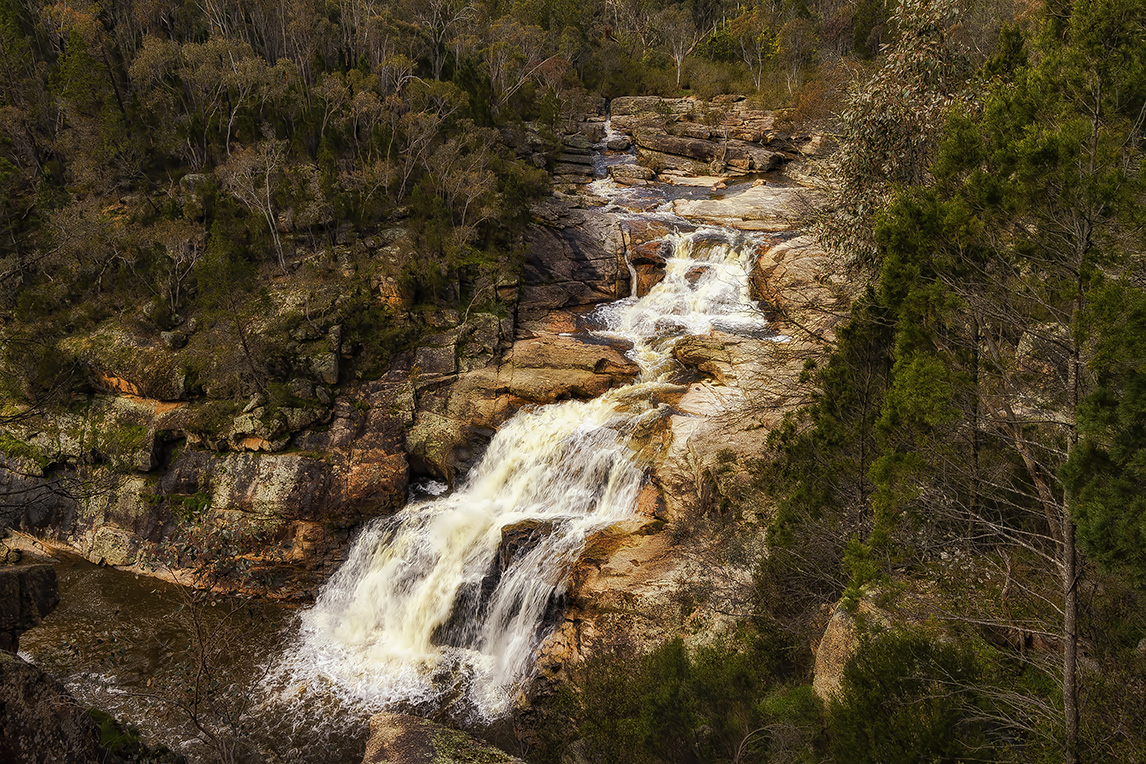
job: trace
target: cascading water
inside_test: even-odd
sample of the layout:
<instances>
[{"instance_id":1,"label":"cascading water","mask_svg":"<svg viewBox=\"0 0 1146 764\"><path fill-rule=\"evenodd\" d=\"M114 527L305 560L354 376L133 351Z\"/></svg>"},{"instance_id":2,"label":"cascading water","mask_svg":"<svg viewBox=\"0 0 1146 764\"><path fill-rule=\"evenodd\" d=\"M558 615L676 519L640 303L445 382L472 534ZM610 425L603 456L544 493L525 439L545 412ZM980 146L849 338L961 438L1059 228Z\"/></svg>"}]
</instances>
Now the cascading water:
<instances>
[{"instance_id":1,"label":"cascading water","mask_svg":"<svg viewBox=\"0 0 1146 764\"><path fill-rule=\"evenodd\" d=\"M359 536L344 565L323 589L315 607L304 615L300 639L283 664L296 683L312 686L316 681L345 698L375 709L396 706L439 707L492 720L507 711L528 679L536 652L561 601L565 579L591 534L632 515L645 471L637 456L649 423L668 412L661 396L682 389L671 380L677 367L670 352L678 337L718 330L756 334L767 331L765 319L749 299L747 258L752 242L724 229L704 228L668 238L673 248L664 279L643 297L630 297L599 308L594 315L604 337L632 344L631 356L642 369L638 381L590 401L571 401L521 412L501 426L480 463L453 494L412 503L392 518L376 521Z\"/></svg>"}]
</instances>

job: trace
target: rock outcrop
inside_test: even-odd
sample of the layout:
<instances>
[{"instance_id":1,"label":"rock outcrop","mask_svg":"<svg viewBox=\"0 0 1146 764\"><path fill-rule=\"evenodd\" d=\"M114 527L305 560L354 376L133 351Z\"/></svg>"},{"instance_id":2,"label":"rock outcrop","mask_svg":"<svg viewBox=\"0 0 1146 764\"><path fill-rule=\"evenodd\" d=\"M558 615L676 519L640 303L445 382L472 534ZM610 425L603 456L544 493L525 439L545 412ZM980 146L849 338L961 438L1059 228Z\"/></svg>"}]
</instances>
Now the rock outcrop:
<instances>
[{"instance_id":1,"label":"rock outcrop","mask_svg":"<svg viewBox=\"0 0 1146 764\"><path fill-rule=\"evenodd\" d=\"M526 258L517 316L520 330L527 332L543 330L568 331L568 313L627 294L629 277L624 261L624 250L616 220L609 214L573 209L562 203L552 201L535 207L534 214L545 224L532 227L526 237Z\"/></svg>"},{"instance_id":2,"label":"rock outcrop","mask_svg":"<svg viewBox=\"0 0 1146 764\"><path fill-rule=\"evenodd\" d=\"M494 764L523 764L521 760L491 745L464 733L441 725L420 717L391 713L380 713L370 719L370 734L362 764Z\"/></svg>"},{"instance_id":3,"label":"rock outcrop","mask_svg":"<svg viewBox=\"0 0 1146 764\"><path fill-rule=\"evenodd\" d=\"M887 628L891 623L889 615L864 598L857 603L853 611L846 609L841 602L835 607L815 653L813 687L817 695L827 704L838 695L845 666L859 647L861 622L868 628Z\"/></svg>"},{"instance_id":4,"label":"rock outcrop","mask_svg":"<svg viewBox=\"0 0 1146 764\"><path fill-rule=\"evenodd\" d=\"M740 230L773 232L789 230L804 225L821 201L819 195L809 189L793 186L759 185L719 199L678 199L673 204L674 211L679 215L690 220L735 228Z\"/></svg>"},{"instance_id":5,"label":"rock outcrop","mask_svg":"<svg viewBox=\"0 0 1146 764\"><path fill-rule=\"evenodd\" d=\"M42 618L55 609L59 602L56 573L54 566L50 564L17 564L0 566L0 651L17 652L20 634L39 624Z\"/></svg>"},{"instance_id":6,"label":"rock outcrop","mask_svg":"<svg viewBox=\"0 0 1146 764\"><path fill-rule=\"evenodd\" d=\"M310 587L334 565L351 529L368 517L395 511L405 500L409 475L403 435L413 416L413 391L402 373L392 378L348 388L320 420L296 417L292 408L278 408L272 416L283 418L284 436L295 447L287 454L278 447L256 448L249 441L273 435L260 428L273 414L257 405L245 413L220 409L226 424L215 432L247 433L205 443L201 435L202 418L211 414L212 403L170 407L157 401L124 396L95 398L80 412L22 421L30 448L21 456L0 457L0 488L25 498L7 523L57 544L68 545L95 563L132 566L154 552L160 543L200 523L237 529L261 538L259 549L241 549L282 572L283 595Z\"/></svg>"},{"instance_id":7,"label":"rock outcrop","mask_svg":"<svg viewBox=\"0 0 1146 764\"><path fill-rule=\"evenodd\" d=\"M116 764L122 760L99 745L99 732L93 720L76 702L59 683L51 679L35 666L12 654L0 651L0 760L9 764L74 764L90 762Z\"/></svg>"},{"instance_id":8,"label":"rock outcrop","mask_svg":"<svg viewBox=\"0 0 1146 764\"><path fill-rule=\"evenodd\" d=\"M774 171L806 152L818 149L819 143L814 136L791 136L777 130L773 112L755 108L746 97L720 96L709 102L693 98L662 98L654 96L617 97L609 104L613 128L629 134L637 146L640 165L660 173L679 172L695 175L765 173ZM620 183L643 182L648 179L622 166L609 171Z\"/></svg>"}]
</instances>

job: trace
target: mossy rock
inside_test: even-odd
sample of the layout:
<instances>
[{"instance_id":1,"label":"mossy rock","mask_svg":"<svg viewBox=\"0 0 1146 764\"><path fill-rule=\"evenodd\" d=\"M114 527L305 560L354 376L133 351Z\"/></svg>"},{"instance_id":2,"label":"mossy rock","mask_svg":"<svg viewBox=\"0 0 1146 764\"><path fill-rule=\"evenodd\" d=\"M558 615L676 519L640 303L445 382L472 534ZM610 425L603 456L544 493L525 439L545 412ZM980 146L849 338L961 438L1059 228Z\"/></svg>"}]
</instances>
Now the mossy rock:
<instances>
[{"instance_id":1,"label":"mossy rock","mask_svg":"<svg viewBox=\"0 0 1146 764\"><path fill-rule=\"evenodd\" d=\"M367 743L363 764L523 764L521 760L485 742L458 731L416 716L390 713L382 713L370 718L371 735Z\"/></svg>"}]
</instances>

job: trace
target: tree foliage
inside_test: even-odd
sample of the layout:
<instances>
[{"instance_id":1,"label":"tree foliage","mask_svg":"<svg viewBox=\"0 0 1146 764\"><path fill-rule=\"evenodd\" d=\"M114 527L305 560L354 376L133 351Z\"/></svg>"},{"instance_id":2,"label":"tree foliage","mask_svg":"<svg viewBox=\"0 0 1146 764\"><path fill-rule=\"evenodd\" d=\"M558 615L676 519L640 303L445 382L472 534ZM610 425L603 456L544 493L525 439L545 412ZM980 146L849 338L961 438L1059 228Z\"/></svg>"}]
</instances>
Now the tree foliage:
<instances>
[{"instance_id":1,"label":"tree foliage","mask_svg":"<svg viewBox=\"0 0 1146 764\"><path fill-rule=\"evenodd\" d=\"M994 713L1030 744L1060 749L1068 762L1087 757L1087 722L1109 712L1087 704L1087 677L1079 670L1085 582L1096 573L1075 547L1075 522L1083 550L1128 581L1141 580L1141 512L1137 500L1137 308L1142 299L1142 117L1146 88L1141 3L1088 1L1053 6L1027 45L1013 29L1001 34L998 52L983 67L975 102L919 95L912 82L936 82L931 70L901 72L895 82L944 125L942 130L917 124L899 134L916 137L901 145L891 124L887 144L899 148L890 158L870 145L879 131L847 133L840 168L867 191L844 215L856 226L831 241L875 272L875 288L859 301L834 355L818 375L823 391L803 430L794 422L782 442L789 460L780 532L810 538L819 517L795 504L800 496L832 497L840 527L854 534L846 543L838 532L833 546L857 598L864 584L921 576L953 581L944 601L931 605L946 618L978 623L998 634L1039 634L1057 648L1020 657L1043 679L1010 694ZM954 548L972 556L997 589L988 600L966 594L967 582L940 562ZM868 402L877 412L839 410L834 402L849 400L838 375L862 379L857 363L884 383ZM873 332L872 313L886 337L867 360L854 354L854 338ZM868 111L877 121L897 112L880 108L886 94ZM849 499L823 488L856 485ZM830 441L843 420L846 437ZM1021 647L1029 638L1010 636Z\"/></svg>"}]
</instances>

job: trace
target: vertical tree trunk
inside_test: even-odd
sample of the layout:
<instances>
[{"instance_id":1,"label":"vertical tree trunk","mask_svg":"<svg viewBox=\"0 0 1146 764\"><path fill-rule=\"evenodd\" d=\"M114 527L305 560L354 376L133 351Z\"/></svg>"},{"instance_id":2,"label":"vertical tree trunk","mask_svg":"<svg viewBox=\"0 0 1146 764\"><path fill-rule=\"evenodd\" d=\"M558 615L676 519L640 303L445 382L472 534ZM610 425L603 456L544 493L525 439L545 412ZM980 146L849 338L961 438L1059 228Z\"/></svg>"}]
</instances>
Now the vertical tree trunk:
<instances>
[{"instance_id":1,"label":"vertical tree trunk","mask_svg":"<svg viewBox=\"0 0 1146 764\"><path fill-rule=\"evenodd\" d=\"M1072 518L1069 497L1064 497L1062 523L1062 570L1064 595L1063 628L1063 699L1065 746L1064 759L1066 764L1075 764L1079 761L1078 742L1079 715L1077 681L1077 661L1078 629L1077 625L1079 569L1076 547L1076 529ZM1068 456L1078 445L1077 414L1081 401L1081 354L1075 331L1079 324L1084 300L1083 265L1090 246L1090 221L1083 228L1085 234L1079 244L1075 269L1074 297L1069 327L1072 337L1068 370L1068 401L1071 418L1067 435L1067 450Z\"/></svg>"},{"instance_id":2,"label":"vertical tree trunk","mask_svg":"<svg viewBox=\"0 0 1146 764\"><path fill-rule=\"evenodd\" d=\"M1066 764L1075 764L1079 761L1078 746L1079 711L1078 707L1077 674L1077 599L1078 585L1077 559L1075 547L1075 526L1069 515L1069 505L1064 503L1063 532L1063 567L1064 607L1063 630L1064 643L1063 650L1063 698L1065 743L1064 760Z\"/></svg>"}]
</instances>

